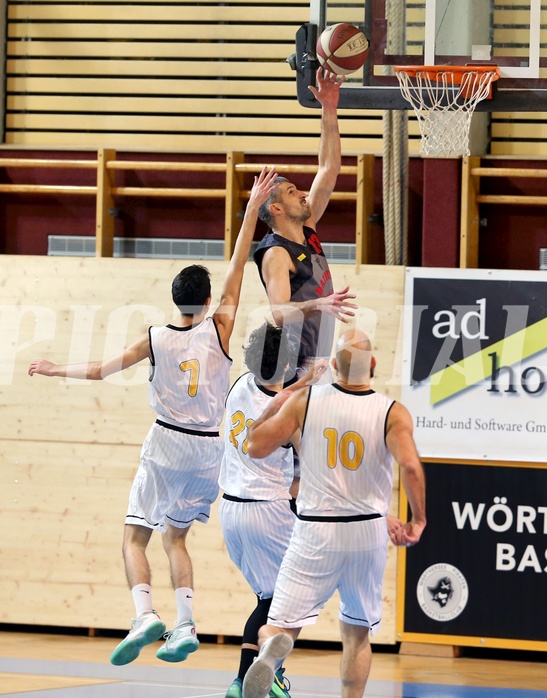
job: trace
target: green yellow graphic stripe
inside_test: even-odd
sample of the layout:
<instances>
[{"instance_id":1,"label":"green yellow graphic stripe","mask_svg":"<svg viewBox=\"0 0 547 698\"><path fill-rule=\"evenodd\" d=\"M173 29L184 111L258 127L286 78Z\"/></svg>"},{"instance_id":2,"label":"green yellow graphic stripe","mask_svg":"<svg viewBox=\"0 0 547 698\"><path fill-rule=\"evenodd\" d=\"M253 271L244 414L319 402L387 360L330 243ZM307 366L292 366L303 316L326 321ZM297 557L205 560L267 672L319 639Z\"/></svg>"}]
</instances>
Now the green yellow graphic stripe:
<instances>
[{"instance_id":1,"label":"green yellow graphic stripe","mask_svg":"<svg viewBox=\"0 0 547 698\"><path fill-rule=\"evenodd\" d=\"M492 372L492 359L489 355L495 352L498 358L498 366L509 366L517 363L547 348L547 318L544 319L467 357L435 373L430 376L430 403L434 405L491 376Z\"/></svg>"}]
</instances>

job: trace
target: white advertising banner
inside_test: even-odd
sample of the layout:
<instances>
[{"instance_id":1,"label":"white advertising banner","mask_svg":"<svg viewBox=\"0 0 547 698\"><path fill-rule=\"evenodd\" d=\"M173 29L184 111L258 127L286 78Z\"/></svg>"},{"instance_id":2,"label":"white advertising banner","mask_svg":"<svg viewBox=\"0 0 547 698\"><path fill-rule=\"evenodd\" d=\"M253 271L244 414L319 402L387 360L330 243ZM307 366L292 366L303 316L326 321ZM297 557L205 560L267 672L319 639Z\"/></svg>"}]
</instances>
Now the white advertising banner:
<instances>
[{"instance_id":1,"label":"white advertising banner","mask_svg":"<svg viewBox=\"0 0 547 698\"><path fill-rule=\"evenodd\" d=\"M405 295L402 386L401 399L413 416L416 442L422 457L537 462L547 461L547 272L526 271L408 268L406 272Z\"/></svg>"}]
</instances>

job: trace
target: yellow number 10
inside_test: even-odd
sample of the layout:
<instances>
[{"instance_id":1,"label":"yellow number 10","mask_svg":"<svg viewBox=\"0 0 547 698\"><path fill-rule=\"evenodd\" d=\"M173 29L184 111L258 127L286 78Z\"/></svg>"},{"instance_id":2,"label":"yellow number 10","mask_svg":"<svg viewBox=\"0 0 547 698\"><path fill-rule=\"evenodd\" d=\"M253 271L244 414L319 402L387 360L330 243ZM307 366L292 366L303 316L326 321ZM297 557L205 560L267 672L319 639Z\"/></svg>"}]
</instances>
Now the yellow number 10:
<instances>
[{"instance_id":1,"label":"yellow number 10","mask_svg":"<svg viewBox=\"0 0 547 698\"><path fill-rule=\"evenodd\" d=\"M357 432L351 431L345 432L339 440L337 430L332 428L326 428L323 433L327 440L327 455L328 465L331 469L336 467L338 458L344 467L350 470L356 470L360 465L364 455L365 447L362 437Z\"/></svg>"}]
</instances>

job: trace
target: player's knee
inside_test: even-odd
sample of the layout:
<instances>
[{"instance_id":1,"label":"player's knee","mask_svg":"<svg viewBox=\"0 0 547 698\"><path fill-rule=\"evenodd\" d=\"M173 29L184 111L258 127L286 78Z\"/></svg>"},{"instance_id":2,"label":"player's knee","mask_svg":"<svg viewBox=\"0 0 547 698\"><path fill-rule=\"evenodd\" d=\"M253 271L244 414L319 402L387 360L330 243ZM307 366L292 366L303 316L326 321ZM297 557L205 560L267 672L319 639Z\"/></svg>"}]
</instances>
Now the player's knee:
<instances>
[{"instance_id":1,"label":"player's knee","mask_svg":"<svg viewBox=\"0 0 547 698\"><path fill-rule=\"evenodd\" d=\"M340 629L342 642L345 648L358 648L366 646L369 644L369 628L364 626L348 624L341 621L340 625Z\"/></svg>"},{"instance_id":2,"label":"player's knee","mask_svg":"<svg viewBox=\"0 0 547 698\"><path fill-rule=\"evenodd\" d=\"M139 552L144 553L148 544L153 530L142 526L131 525L125 524L122 546L122 554L124 559L126 559L133 554Z\"/></svg>"}]
</instances>

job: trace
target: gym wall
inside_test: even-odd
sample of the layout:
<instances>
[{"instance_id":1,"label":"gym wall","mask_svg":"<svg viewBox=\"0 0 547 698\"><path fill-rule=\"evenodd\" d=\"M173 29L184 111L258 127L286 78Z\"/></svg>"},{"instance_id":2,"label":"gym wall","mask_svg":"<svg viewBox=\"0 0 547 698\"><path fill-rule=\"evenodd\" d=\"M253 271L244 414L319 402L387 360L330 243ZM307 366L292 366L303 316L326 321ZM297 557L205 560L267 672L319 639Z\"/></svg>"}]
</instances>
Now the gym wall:
<instances>
[{"instance_id":1,"label":"gym wall","mask_svg":"<svg viewBox=\"0 0 547 698\"><path fill-rule=\"evenodd\" d=\"M148 366L144 363L99 382L27 376L28 366L33 359L42 358L59 362L79 362L115 355L154 324L164 324L174 317L169 288L174 275L190 261L107 259L77 259L3 255L0 259L3 282L2 342L0 346L0 399L3 417L0 428L1 491L0 524L0 566L3 571L4 599L0 613L0 623L102 629L127 629L134 608L124 575L121 549L124 521L130 487L139 459L140 447L155 417L148 405ZM189 549L194 561L196 622L201 635L241 636L244 622L256 599L227 555L215 506L208 525L194 524L189 535ZM358 295L357 325L371 335L378 364L374 388L398 398L399 334L404 272L403 267L333 265L335 289L349 285ZM249 330L261 324L270 312L254 263L247 264L240 308L230 347L233 380L243 371L242 347ZM176 612L167 563L158 533L152 536L151 547L155 609L169 622ZM386 644L395 643L396 551L390 544L384 591L384 619L375 641ZM317 625L305 630L303 638L338 641L337 600L331 600ZM216 303L226 268L226 262L211 262L210 267ZM396 477L392 511L397 512L398 482Z\"/></svg>"},{"instance_id":2,"label":"gym wall","mask_svg":"<svg viewBox=\"0 0 547 698\"><path fill-rule=\"evenodd\" d=\"M294 52L296 30L310 19L310 0L245 0L237 4L196 4L189 0L166 5L150 0L135 5L131 0L89 3L72 0L60 3L38 0L23 3L5 0L8 9L6 83L7 109L5 144L29 147L95 148L104 147L200 152L240 151L302 154L316 152L318 127L315 110L301 107L296 100L295 73L285 60ZM493 113L490 155L547 156L545 112ZM382 152L383 128L381 110L347 110L339 112L344 154ZM526 13L517 3L497 4L494 42L518 56L520 45L527 45ZM329 21L363 23L363 5L330 2ZM408 2L409 42L422 35L426 12L424 2ZM409 126L409 147L411 154L418 154L420 142L417 120L411 115ZM545 57L545 26L541 40Z\"/></svg>"}]
</instances>

